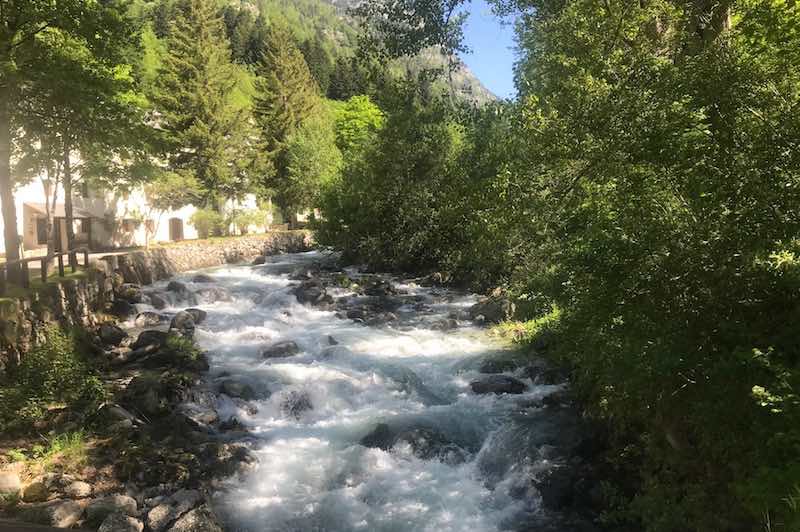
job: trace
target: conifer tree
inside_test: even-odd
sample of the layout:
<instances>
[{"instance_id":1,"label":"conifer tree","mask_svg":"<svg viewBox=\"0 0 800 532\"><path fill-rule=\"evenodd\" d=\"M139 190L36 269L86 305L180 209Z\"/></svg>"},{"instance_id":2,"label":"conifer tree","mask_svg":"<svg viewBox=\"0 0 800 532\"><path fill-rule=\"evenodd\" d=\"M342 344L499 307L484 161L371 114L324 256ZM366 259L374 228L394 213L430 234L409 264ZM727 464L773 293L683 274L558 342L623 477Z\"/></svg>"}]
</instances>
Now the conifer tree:
<instances>
[{"instance_id":1,"label":"conifer tree","mask_svg":"<svg viewBox=\"0 0 800 532\"><path fill-rule=\"evenodd\" d=\"M220 210L223 200L241 194L246 187L241 164L243 160L254 160L249 135L250 108L235 95L240 78L237 68L231 61L230 49L223 22L213 0L185 0L179 9L168 39L169 54L165 57L154 97L162 128L167 132L170 164L173 170L191 180L196 180L202 187L205 205Z\"/></svg>"},{"instance_id":2,"label":"conifer tree","mask_svg":"<svg viewBox=\"0 0 800 532\"><path fill-rule=\"evenodd\" d=\"M322 94L326 94L329 88L333 69L333 62L322 41L318 35L303 42L300 48L310 71L320 89Z\"/></svg>"},{"instance_id":3,"label":"conifer tree","mask_svg":"<svg viewBox=\"0 0 800 532\"><path fill-rule=\"evenodd\" d=\"M275 174L263 184L274 191L276 201L283 210L285 215L289 215L286 197L287 177L287 139L303 122L320 108L321 99L318 93L319 89L302 54L295 44L291 34L287 28L273 25L270 30L262 60L258 69L259 79L257 83L258 93L256 98L255 111L263 142L274 164Z\"/></svg>"}]
</instances>

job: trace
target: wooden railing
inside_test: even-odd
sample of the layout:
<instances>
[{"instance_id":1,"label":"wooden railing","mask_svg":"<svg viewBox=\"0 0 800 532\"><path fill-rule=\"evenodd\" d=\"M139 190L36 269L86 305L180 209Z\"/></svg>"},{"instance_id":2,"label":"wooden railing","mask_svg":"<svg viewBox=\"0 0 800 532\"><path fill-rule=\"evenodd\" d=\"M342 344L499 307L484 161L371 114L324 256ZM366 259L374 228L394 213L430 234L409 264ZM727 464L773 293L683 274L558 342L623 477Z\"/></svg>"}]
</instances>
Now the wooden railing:
<instances>
[{"instance_id":1,"label":"wooden railing","mask_svg":"<svg viewBox=\"0 0 800 532\"><path fill-rule=\"evenodd\" d=\"M83 267L88 269L89 265L89 250L86 246L48 256L26 258L8 262L0 263L0 296L5 295L9 283L8 278L8 266L20 265L21 269L21 286L26 289L30 287L30 281L29 263L36 262L40 263L41 270L40 275L43 284L47 282L48 276L48 267L50 260L56 259L59 278L65 276L64 257L68 257L68 262L74 274L78 268L78 254L83 255Z\"/></svg>"}]
</instances>

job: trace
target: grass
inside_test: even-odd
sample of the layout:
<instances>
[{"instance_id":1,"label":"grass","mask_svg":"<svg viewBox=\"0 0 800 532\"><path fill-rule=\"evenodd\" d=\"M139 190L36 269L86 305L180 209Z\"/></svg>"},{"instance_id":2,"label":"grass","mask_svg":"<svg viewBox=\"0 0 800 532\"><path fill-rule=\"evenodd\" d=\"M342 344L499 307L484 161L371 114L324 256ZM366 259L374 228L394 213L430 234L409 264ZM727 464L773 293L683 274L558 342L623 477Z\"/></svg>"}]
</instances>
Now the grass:
<instances>
[{"instance_id":1,"label":"grass","mask_svg":"<svg viewBox=\"0 0 800 532\"><path fill-rule=\"evenodd\" d=\"M57 435L51 438L43 437L44 442L32 444L28 449L18 448L6 451L5 456L11 462L24 462L27 474L33 477L58 468L62 473L78 472L88 463L88 441L84 430L78 430Z\"/></svg>"},{"instance_id":2,"label":"grass","mask_svg":"<svg viewBox=\"0 0 800 532\"><path fill-rule=\"evenodd\" d=\"M556 328L561 315L560 309L554 306L551 311L544 315L527 321L509 321L498 324L491 329L490 334L496 337L508 340L516 344L526 345L532 343L544 330Z\"/></svg>"}]
</instances>

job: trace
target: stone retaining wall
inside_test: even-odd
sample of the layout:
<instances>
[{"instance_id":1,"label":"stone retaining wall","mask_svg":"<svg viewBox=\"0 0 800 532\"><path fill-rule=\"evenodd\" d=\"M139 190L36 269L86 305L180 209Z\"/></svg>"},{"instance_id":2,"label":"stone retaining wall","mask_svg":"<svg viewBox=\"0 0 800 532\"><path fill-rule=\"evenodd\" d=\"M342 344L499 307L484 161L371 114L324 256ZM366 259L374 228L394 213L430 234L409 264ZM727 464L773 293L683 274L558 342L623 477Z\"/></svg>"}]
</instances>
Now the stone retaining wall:
<instances>
[{"instance_id":1,"label":"stone retaining wall","mask_svg":"<svg viewBox=\"0 0 800 532\"><path fill-rule=\"evenodd\" d=\"M105 311L114 298L114 288L122 283L148 284L168 278L180 272L252 260L256 256L310 250L312 243L311 234L305 231L281 231L262 235L180 242L161 247L121 254L114 254L92 261L92 266L83 278L63 280L59 283L50 284L26 297L0 302L0 374L4 373L6 366L17 364L25 353L43 337L44 328L49 325L92 327L105 318Z\"/></svg>"}]
</instances>

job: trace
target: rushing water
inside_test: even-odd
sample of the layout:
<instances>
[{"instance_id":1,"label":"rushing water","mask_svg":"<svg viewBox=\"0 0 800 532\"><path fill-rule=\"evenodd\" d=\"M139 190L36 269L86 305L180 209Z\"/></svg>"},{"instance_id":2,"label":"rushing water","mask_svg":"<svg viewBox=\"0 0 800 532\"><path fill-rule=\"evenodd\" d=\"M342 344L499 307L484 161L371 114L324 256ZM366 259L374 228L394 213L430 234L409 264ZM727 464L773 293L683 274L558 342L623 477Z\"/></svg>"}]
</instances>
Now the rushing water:
<instances>
[{"instance_id":1,"label":"rushing water","mask_svg":"<svg viewBox=\"0 0 800 532\"><path fill-rule=\"evenodd\" d=\"M246 475L229 480L215 497L216 508L232 531L481 531L538 529L534 524L547 521L530 478L549 466L560 427L535 401L560 387L532 385L521 395L475 395L468 383L478 376L480 361L503 350L482 330L463 320L455 330L439 331L436 324L452 312L467 309L476 299L471 295L395 281L397 287L424 303L424 307L403 306L396 313L400 319L387 326L369 327L298 302L287 274L298 266L321 259L318 252L271 257L263 266L234 266L207 271L214 279L214 284L187 284L195 289L218 285L233 295L232 301L196 305L209 313L207 318L197 329L195 338L209 354L211 383L226 378L249 384L257 393L256 412L222 394L216 405L222 418L235 417L249 428L259 465ZM447 436L445 451L421 459L409 443L401 441L390 449L370 448L359 443L381 423L387 424L393 432L422 428ZM301 350L296 356L264 360L261 354L263 347L282 340L294 340ZM335 297L351 295L347 288L328 290Z\"/></svg>"}]
</instances>

